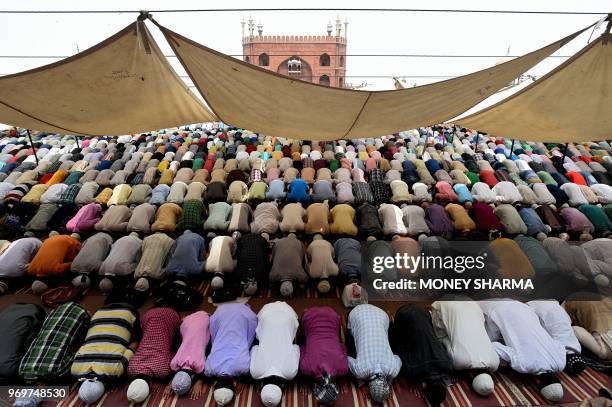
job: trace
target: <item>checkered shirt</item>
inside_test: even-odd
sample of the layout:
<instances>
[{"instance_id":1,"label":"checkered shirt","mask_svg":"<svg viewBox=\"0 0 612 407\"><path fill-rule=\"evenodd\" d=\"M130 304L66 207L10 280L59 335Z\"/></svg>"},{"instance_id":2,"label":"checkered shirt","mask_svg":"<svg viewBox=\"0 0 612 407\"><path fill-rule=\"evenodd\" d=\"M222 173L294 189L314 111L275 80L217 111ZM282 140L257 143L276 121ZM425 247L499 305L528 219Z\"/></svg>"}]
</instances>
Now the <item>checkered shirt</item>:
<instances>
[{"instance_id":1,"label":"checkered shirt","mask_svg":"<svg viewBox=\"0 0 612 407\"><path fill-rule=\"evenodd\" d=\"M134 185L142 184L144 179L144 172L139 172L135 174L130 183L131 186L136 186Z\"/></svg>"},{"instance_id":2,"label":"checkered shirt","mask_svg":"<svg viewBox=\"0 0 612 407\"><path fill-rule=\"evenodd\" d=\"M67 189L63 192L59 199L58 204L65 204L74 203L74 201L77 195L80 190L81 186L80 184L71 184L73 185L69 185Z\"/></svg>"},{"instance_id":3,"label":"checkered shirt","mask_svg":"<svg viewBox=\"0 0 612 407\"><path fill-rule=\"evenodd\" d=\"M303 169L304 168L314 168L314 161L309 157L307 157L302 160Z\"/></svg>"},{"instance_id":4,"label":"checkered shirt","mask_svg":"<svg viewBox=\"0 0 612 407\"><path fill-rule=\"evenodd\" d=\"M368 182L384 182L384 177L383 172L379 169L373 169L368 172Z\"/></svg>"},{"instance_id":5,"label":"checkered shirt","mask_svg":"<svg viewBox=\"0 0 612 407\"><path fill-rule=\"evenodd\" d=\"M250 179L251 183L254 182L262 181L262 173L260 169L254 168L251 171L250 175Z\"/></svg>"},{"instance_id":6,"label":"checkered shirt","mask_svg":"<svg viewBox=\"0 0 612 407\"><path fill-rule=\"evenodd\" d=\"M183 203L183 211L180 219L177 225L179 229L183 230L190 229L188 230L200 229L202 228L203 220L203 214L205 210L205 207L202 201L197 199L195 200L188 200Z\"/></svg>"},{"instance_id":7,"label":"checkered shirt","mask_svg":"<svg viewBox=\"0 0 612 407\"><path fill-rule=\"evenodd\" d=\"M352 182L352 186L354 198L354 202L357 206L363 203L374 203L374 198L372 192L368 183L364 182Z\"/></svg>"},{"instance_id":8,"label":"checkered shirt","mask_svg":"<svg viewBox=\"0 0 612 407\"><path fill-rule=\"evenodd\" d=\"M368 177L368 183L372 192L374 202L379 204L389 202L391 196L390 191L389 185L384 182L383 177L382 171L378 169L374 169L369 172Z\"/></svg>"},{"instance_id":9,"label":"checkered shirt","mask_svg":"<svg viewBox=\"0 0 612 407\"><path fill-rule=\"evenodd\" d=\"M389 318L387 314L379 308L369 304L363 304L353 308L348 317L348 327L351 331L355 342L356 358L348 357L350 371L359 380L369 380L378 374L388 378L394 378L399 374L401 366L401 359L392 352L388 338Z\"/></svg>"},{"instance_id":10,"label":"checkered shirt","mask_svg":"<svg viewBox=\"0 0 612 407\"><path fill-rule=\"evenodd\" d=\"M76 303L69 302L59 306L48 315L38 335L29 348L20 365L19 375L25 382L33 382L39 380L51 380L60 378L68 374L76 352L87 332L89 321L89 316L85 310Z\"/></svg>"},{"instance_id":11,"label":"checkered shirt","mask_svg":"<svg viewBox=\"0 0 612 407\"><path fill-rule=\"evenodd\" d=\"M128 366L128 376L135 377L142 375L153 378L164 378L170 374L170 363L172 359L172 347L175 335L177 334L181 321L179 314L174 309L163 307L149 309L141 318L142 336L139 347L134 355L131 359Z\"/></svg>"}]
</instances>

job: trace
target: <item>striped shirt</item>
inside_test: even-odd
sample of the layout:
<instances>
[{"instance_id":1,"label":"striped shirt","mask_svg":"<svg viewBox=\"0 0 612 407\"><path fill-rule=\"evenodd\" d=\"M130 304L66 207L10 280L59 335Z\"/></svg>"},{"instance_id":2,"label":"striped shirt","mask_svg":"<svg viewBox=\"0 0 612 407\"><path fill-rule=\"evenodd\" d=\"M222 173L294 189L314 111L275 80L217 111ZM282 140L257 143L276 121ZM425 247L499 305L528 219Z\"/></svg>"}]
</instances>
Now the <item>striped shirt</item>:
<instances>
[{"instance_id":1,"label":"striped shirt","mask_svg":"<svg viewBox=\"0 0 612 407\"><path fill-rule=\"evenodd\" d=\"M135 278L148 277L155 279L160 279L163 277L164 273L163 267L175 241L163 233L156 233L143 239L142 256L135 271Z\"/></svg>"},{"instance_id":2,"label":"striped shirt","mask_svg":"<svg viewBox=\"0 0 612 407\"><path fill-rule=\"evenodd\" d=\"M129 347L130 342L133 342L138 335L140 328L138 318L138 312L130 306L123 304L110 304L98 310L93 316L84 342L75 356L71 369L71 374L78 378L117 378L123 375L134 352Z\"/></svg>"}]
</instances>

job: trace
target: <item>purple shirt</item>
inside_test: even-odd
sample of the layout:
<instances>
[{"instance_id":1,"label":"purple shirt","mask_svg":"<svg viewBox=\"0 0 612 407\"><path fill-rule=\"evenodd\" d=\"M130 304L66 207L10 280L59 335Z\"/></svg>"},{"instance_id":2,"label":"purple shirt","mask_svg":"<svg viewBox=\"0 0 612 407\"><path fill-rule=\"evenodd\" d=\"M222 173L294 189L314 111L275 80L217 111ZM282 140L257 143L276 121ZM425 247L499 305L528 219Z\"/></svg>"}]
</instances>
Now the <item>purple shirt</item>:
<instances>
[{"instance_id":1,"label":"purple shirt","mask_svg":"<svg viewBox=\"0 0 612 407\"><path fill-rule=\"evenodd\" d=\"M232 376L239 376L249 374L250 368L250 350L254 340L258 321L255 313L245 304L232 303L219 306L211 317L209 326L211 335L212 345L211 351L207 359L204 375L211 377Z\"/></svg>"},{"instance_id":2,"label":"purple shirt","mask_svg":"<svg viewBox=\"0 0 612 407\"><path fill-rule=\"evenodd\" d=\"M306 309L301 319L301 323L305 338L305 345L301 346L300 353L300 370L302 374L316 378L321 378L325 372L332 377L342 376L348 374L348 365L347 352L345 347L340 340L339 332L340 328L340 317L332 308L320 306Z\"/></svg>"}]
</instances>

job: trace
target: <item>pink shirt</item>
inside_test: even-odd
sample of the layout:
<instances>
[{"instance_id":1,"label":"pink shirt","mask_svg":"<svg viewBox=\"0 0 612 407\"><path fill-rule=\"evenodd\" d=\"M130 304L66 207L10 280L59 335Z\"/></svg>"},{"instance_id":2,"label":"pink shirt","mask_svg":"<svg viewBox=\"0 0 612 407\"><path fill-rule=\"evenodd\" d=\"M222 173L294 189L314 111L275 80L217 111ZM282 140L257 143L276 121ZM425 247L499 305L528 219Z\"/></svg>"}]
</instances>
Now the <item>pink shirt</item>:
<instances>
[{"instance_id":1,"label":"pink shirt","mask_svg":"<svg viewBox=\"0 0 612 407\"><path fill-rule=\"evenodd\" d=\"M77 233L82 232L89 231L93 229L95 224L101 219L101 206L96 203L91 203L82 207L73 218L68 221L66 225L67 230L71 232Z\"/></svg>"},{"instance_id":2,"label":"pink shirt","mask_svg":"<svg viewBox=\"0 0 612 407\"><path fill-rule=\"evenodd\" d=\"M369 171L377 168L377 160L374 158L368 158L366 161L365 166L366 164L366 171Z\"/></svg>"},{"instance_id":3,"label":"pink shirt","mask_svg":"<svg viewBox=\"0 0 612 407\"><path fill-rule=\"evenodd\" d=\"M204 372L206 358L205 353L210 340L209 321L209 314L204 311L199 311L185 317L181 323L180 330L182 341L180 346L176 354L170 364L171 369L174 371L186 370L198 374Z\"/></svg>"},{"instance_id":4,"label":"pink shirt","mask_svg":"<svg viewBox=\"0 0 612 407\"><path fill-rule=\"evenodd\" d=\"M280 175L280 171L278 168L274 167L273 167L266 170L266 179L268 183L273 180L278 179Z\"/></svg>"}]
</instances>

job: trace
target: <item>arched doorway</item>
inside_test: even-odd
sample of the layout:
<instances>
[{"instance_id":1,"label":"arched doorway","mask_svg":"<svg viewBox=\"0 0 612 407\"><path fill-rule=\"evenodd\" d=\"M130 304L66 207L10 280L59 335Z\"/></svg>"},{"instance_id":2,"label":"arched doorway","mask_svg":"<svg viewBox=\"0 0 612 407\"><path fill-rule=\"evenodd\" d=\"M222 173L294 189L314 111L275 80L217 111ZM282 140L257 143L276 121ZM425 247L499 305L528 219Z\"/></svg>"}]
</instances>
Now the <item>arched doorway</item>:
<instances>
[{"instance_id":1,"label":"arched doorway","mask_svg":"<svg viewBox=\"0 0 612 407\"><path fill-rule=\"evenodd\" d=\"M326 86L330 86L330 80L329 76L324 74L325 75L321 75L319 79L319 84Z\"/></svg>"}]
</instances>

